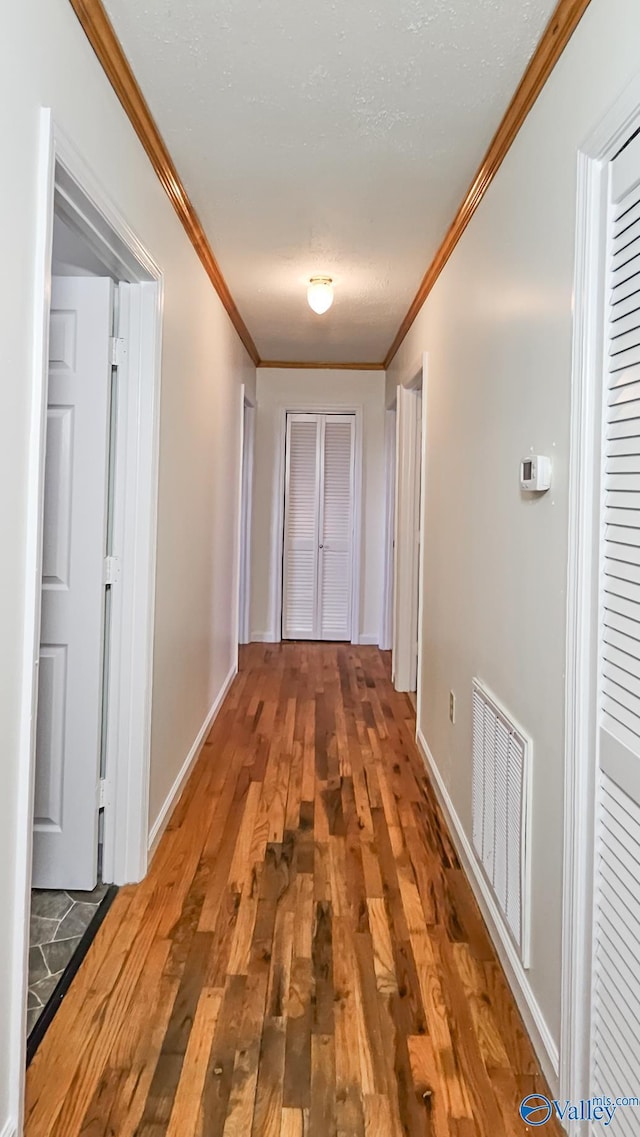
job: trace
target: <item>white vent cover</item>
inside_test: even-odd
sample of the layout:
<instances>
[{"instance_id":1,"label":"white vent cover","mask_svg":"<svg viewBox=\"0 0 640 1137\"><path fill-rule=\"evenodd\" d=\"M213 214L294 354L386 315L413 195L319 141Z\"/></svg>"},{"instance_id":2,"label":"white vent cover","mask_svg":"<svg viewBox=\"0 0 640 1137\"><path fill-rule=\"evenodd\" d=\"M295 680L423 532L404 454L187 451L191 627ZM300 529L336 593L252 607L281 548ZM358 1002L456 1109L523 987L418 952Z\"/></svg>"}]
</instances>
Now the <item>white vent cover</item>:
<instances>
[{"instance_id":1,"label":"white vent cover","mask_svg":"<svg viewBox=\"0 0 640 1137\"><path fill-rule=\"evenodd\" d=\"M529 830L531 743L480 683L474 679L473 688L473 786L472 815L474 848L509 933L517 947L524 967L529 967Z\"/></svg>"}]
</instances>

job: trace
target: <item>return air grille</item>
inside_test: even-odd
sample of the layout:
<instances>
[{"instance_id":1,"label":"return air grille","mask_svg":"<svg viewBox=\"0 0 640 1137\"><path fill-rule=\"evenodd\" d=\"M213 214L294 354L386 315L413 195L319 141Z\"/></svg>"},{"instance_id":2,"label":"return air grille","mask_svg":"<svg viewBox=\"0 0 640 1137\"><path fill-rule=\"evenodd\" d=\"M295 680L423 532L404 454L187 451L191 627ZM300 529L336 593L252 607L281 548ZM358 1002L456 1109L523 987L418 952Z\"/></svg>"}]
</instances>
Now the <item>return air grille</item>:
<instances>
[{"instance_id":1,"label":"return air grille","mask_svg":"<svg viewBox=\"0 0 640 1137\"><path fill-rule=\"evenodd\" d=\"M473 682L473 788L472 801L473 845L483 871L493 891L496 902L525 967L529 966L529 864L528 847L530 795L529 790L531 743L515 725L478 681Z\"/></svg>"}]
</instances>

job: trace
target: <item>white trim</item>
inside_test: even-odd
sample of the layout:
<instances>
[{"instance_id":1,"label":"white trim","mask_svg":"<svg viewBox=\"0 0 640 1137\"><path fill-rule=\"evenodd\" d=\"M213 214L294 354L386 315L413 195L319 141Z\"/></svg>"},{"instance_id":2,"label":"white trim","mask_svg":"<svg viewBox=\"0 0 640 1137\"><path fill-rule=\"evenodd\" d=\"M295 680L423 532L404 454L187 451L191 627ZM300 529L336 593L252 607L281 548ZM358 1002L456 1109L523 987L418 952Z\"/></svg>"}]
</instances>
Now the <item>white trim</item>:
<instances>
[{"instance_id":1,"label":"white trim","mask_svg":"<svg viewBox=\"0 0 640 1137\"><path fill-rule=\"evenodd\" d=\"M424 555L426 524L427 451L428 393L428 373L429 355L425 351L422 356L422 404L420 497L418 525L419 537L418 580L418 606L417 610L418 638L416 692L416 731L422 720L423 642L424 594Z\"/></svg>"},{"instance_id":2,"label":"white trim","mask_svg":"<svg viewBox=\"0 0 640 1137\"><path fill-rule=\"evenodd\" d=\"M231 668L224 682L222 687L209 711L201 728L165 800L155 821L151 827L148 840L148 851L150 862L174 811L213 724L238 672L235 662Z\"/></svg>"},{"instance_id":3,"label":"white trim","mask_svg":"<svg viewBox=\"0 0 640 1137\"><path fill-rule=\"evenodd\" d=\"M421 395L422 369L420 369L419 383L398 386L397 422L395 531L394 582L394 615L392 669L394 685L398 691L417 692L418 632L419 604L419 516L421 475L419 471L422 451L422 408Z\"/></svg>"},{"instance_id":4,"label":"white trim","mask_svg":"<svg viewBox=\"0 0 640 1137\"><path fill-rule=\"evenodd\" d=\"M354 495L351 624L351 643L359 644L362 582L361 566L363 537L362 487L363 483L363 405L298 405L293 403L278 407L276 417L275 464L271 518L271 563L270 630L264 634L267 638L263 640L261 633L252 633L252 641L281 643L282 611L282 574L284 539L285 450L287 414L335 414L355 416Z\"/></svg>"},{"instance_id":5,"label":"white trim","mask_svg":"<svg viewBox=\"0 0 640 1137\"><path fill-rule=\"evenodd\" d=\"M27 519L25 561L25 607L17 796L15 888L12 965L13 977L13 993L9 1047L11 1112L17 1119L16 1131L21 1129L24 1110L26 1031L26 979L28 967L30 897L32 862L32 840L36 718L34 706L38 683L38 666L40 627L42 532L37 520L41 512L44 476L41 445L46 409L46 384L43 380L43 362L48 356L50 281L53 228L53 211L49 207L53 192L55 160L51 111L43 111L41 116L38 169L34 298L33 362L27 497Z\"/></svg>"},{"instance_id":6,"label":"white trim","mask_svg":"<svg viewBox=\"0 0 640 1137\"><path fill-rule=\"evenodd\" d=\"M105 249L109 264L125 266L126 279L146 283L144 298L140 292L139 335L146 338L144 377L147 389L140 393L137 418L130 424L126 458L137 498L125 527L130 539L126 553L131 559L132 620L121 629L122 681L127 673L131 685L128 702L120 701L121 723L127 740L118 753L117 777L112 769L114 800L127 802L111 828L114 865L118 848L122 870L115 868L113 880L135 879L146 867L146 850L148 779L155 558L157 467L159 419L161 272L104 193L100 183L55 124L50 109L42 109L40 122L34 287L34 322L25 554L24 634L16 830L15 903L13 918L13 1001L10 1030L11 1108L19 1134L23 1126L26 1023L26 979L28 972L28 935L30 904L37 683L40 630L42 519L46 409L48 376L48 333L54 204L77 218L83 233L91 234L95 245ZM137 344L138 366L143 349Z\"/></svg>"},{"instance_id":7,"label":"white trim","mask_svg":"<svg viewBox=\"0 0 640 1137\"><path fill-rule=\"evenodd\" d=\"M233 575L234 587L232 634L232 643L235 654L236 667L239 667L239 654L241 618L240 611L241 593L243 530L243 507L244 463L245 427L245 383L240 385L240 408L238 430L238 452L239 458L237 474L236 496L237 500L236 518L237 522L235 546L235 562Z\"/></svg>"},{"instance_id":8,"label":"white trim","mask_svg":"<svg viewBox=\"0 0 640 1137\"><path fill-rule=\"evenodd\" d=\"M391 650L393 643L394 577L395 515L396 477L396 409L385 409L385 515L382 602L379 643L380 650Z\"/></svg>"},{"instance_id":9,"label":"white trim","mask_svg":"<svg viewBox=\"0 0 640 1137\"><path fill-rule=\"evenodd\" d=\"M250 638L250 642L265 643L281 642L279 640L275 640L272 631L259 631L261 632L252 631Z\"/></svg>"},{"instance_id":10,"label":"white trim","mask_svg":"<svg viewBox=\"0 0 640 1137\"><path fill-rule=\"evenodd\" d=\"M379 638L377 634L365 633L367 634L361 634L358 638L357 643L363 646L367 645L371 645L378 646L378 642Z\"/></svg>"},{"instance_id":11,"label":"white trim","mask_svg":"<svg viewBox=\"0 0 640 1137\"><path fill-rule=\"evenodd\" d=\"M0 1137L17 1137L17 1127L15 1121L9 1118L4 1125L0 1133Z\"/></svg>"},{"instance_id":12,"label":"white trim","mask_svg":"<svg viewBox=\"0 0 640 1137\"><path fill-rule=\"evenodd\" d=\"M147 871L147 844L151 735L151 706L156 568L162 294L155 282L134 285L120 284L120 333L128 341L127 362L119 392L114 495L114 549L124 565L120 583L112 591L109 673L110 696L107 711L107 747L105 773L107 792L104 820L103 879L119 884L142 879Z\"/></svg>"},{"instance_id":13,"label":"white trim","mask_svg":"<svg viewBox=\"0 0 640 1137\"><path fill-rule=\"evenodd\" d=\"M423 732L417 731L417 743L426 765L434 791L445 816L451 837L483 916L500 962L504 970L531 1039L536 1054L552 1091L556 1092L558 1081L559 1057L558 1048L534 994L513 942L504 925L503 919L487 881L477 870L475 856Z\"/></svg>"},{"instance_id":14,"label":"white trim","mask_svg":"<svg viewBox=\"0 0 640 1137\"><path fill-rule=\"evenodd\" d=\"M255 439L255 425L256 409L247 397L245 384L242 388L242 436L240 490L239 561L238 572L238 644L247 644L250 640L251 549Z\"/></svg>"},{"instance_id":15,"label":"white trim","mask_svg":"<svg viewBox=\"0 0 640 1137\"><path fill-rule=\"evenodd\" d=\"M600 462L602 415L602 396L607 192L608 164L640 125L640 75L636 76L582 145L578 156L571 421L567 628L566 641L563 924L560 1091L563 1098L578 1099L589 1095L590 1059L596 764L596 726L598 614ZM568 1131L576 1136L581 1127L574 1125Z\"/></svg>"}]
</instances>

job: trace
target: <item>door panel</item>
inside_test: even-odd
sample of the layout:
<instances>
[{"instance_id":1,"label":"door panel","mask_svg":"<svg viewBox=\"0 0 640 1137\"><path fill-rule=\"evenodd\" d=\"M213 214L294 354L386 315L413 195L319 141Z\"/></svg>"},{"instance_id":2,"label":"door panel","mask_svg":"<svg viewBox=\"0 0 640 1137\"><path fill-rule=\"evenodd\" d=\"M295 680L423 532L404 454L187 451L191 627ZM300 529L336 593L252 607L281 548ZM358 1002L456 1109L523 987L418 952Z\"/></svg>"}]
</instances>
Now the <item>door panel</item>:
<instances>
[{"instance_id":1,"label":"door panel","mask_svg":"<svg viewBox=\"0 0 640 1137\"><path fill-rule=\"evenodd\" d=\"M324 417L322 433L322 469L318 613L319 637L324 640L351 640L351 596L353 513L354 488L353 482L354 421L352 416L334 416Z\"/></svg>"},{"instance_id":2,"label":"door panel","mask_svg":"<svg viewBox=\"0 0 640 1137\"><path fill-rule=\"evenodd\" d=\"M417 687L419 569L420 557L420 503L422 412L422 396L420 391L399 386L397 402L396 484L394 583L394 614L392 668L394 684L397 690L415 692Z\"/></svg>"},{"instance_id":3,"label":"door panel","mask_svg":"<svg viewBox=\"0 0 640 1137\"><path fill-rule=\"evenodd\" d=\"M43 527L43 563L34 819L33 883L36 887L92 889L97 879L98 809L97 805L102 717L102 674L104 623L104 569L107 499L109 397L111 373L110 352L114 287L111 279L53 278L50 325L49 377Z\"/></svg>"},{"instance_id":4,"label":"door panel","mask_svg":"<svg viewBox=\"0 0 640 1137\"><path fill-rule=\"evenodd\" d=\"M282 634L284 639L314 639L316 634L319 475L320 455L319 448L320 426L318 416L297 414L287 416L284 559L283 572L283 621Z\"/></svg>"}]
</instances>

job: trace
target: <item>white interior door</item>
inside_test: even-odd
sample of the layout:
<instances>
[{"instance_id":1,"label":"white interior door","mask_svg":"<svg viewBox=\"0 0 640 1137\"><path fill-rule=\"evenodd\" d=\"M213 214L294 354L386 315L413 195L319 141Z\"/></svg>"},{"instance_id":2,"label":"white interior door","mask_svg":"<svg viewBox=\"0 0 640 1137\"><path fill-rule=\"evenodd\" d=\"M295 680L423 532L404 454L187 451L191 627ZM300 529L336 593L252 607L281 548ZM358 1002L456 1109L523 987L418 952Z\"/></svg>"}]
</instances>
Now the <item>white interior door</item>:
<instances>
[{"instance_id":1,"label":"white interior door","mask_svg":"<svg viewBox=\"0 0 640 1137\"><path fill-rule=\"evenodd\" d=\"M399 386L397 400L396 491L394 576L394 617L392 659L392 671L394 684L397 690L415 692L417 685L418 653L418 617L420 538L420 513L422 396L419 390Z\"/></svg>"},{"instance_id":2,"label":"white interior door","mask_svg":"<svg viewBox=\"0 0 640 1137\"><path fill-rule=\"evenodd\" d=\"M104 570L108 485L109 413L111 373L110 341L113 315L113 283L110 279L55 277L52 282L42 564L42 603L35 783L33 881L35 887L92 889L97 881L98 793L102 722L102 682L104 639Z\"/></svg>"},{"instance_id":3,"label":"white interior door","mask_svg":"<svg viewBox=\"0 0 640 1137\"><path fill-rule=\"evenodd\" d=\"M353 415L296 413L287 415L282 626L282 634L284 639L351 640L354 491L355 420Z\"/></svg>"},{"instance_id":4,"label":"white interior door","mask_svg":"<svg viewBox=\"0 0 640 1137\"><path fill-rule=\"evenodd\" d=\"M590 1093L616 1095L635 1094L640 1080L640 773L640 136L636 138L610 165L610 181L606 353L604 388L601 547L598 730L598 772L596 796L596 838ZM635 1110L618 1110L615 1124L621 1134L636 1132ZM598 1124L589 1132L601 1132Z\"/></svg>"}]
</instances>

